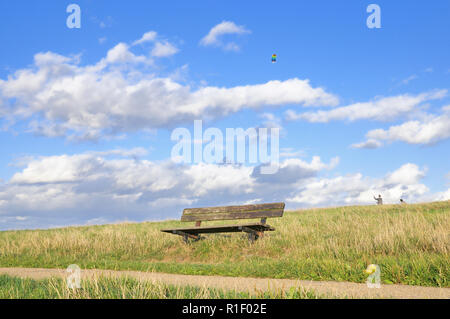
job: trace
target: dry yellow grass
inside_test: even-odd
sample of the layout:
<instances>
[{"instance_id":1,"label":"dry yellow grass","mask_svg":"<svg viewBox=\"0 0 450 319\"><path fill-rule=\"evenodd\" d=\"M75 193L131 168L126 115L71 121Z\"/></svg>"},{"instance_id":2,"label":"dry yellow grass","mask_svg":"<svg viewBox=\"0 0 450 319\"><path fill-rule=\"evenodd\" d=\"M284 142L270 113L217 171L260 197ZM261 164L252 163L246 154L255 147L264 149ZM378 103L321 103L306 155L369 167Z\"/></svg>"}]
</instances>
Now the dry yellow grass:
<instances>
[{"instance_id":1,"label":"dry yellow grass","mask_svg":"<svg viewBox=\"0 0 450 319\"><path fill-rule=\"evenodd\" d=\"M206 240L187 245L183 244L180 237L159 232L161 228L182 227L187 224L174 221L135 224L131 223L34 231L9 231L0 233L0 266L46 267L63 268L74 263L86 268L150 270L191 274L208 274L325 280L341 280L363 282L365 278L363 271L368 264L375 263L381 265L383 278L386 283L399 283L434 286L448 286L450 234L450 201L412 205L357 206L287 212L283 218L269 219L269 223L276 228L275 232L267 233L266 237L252 245L241 234L208 236ZM220 223L224 222L211 222L204 225Z\"/></svg>"},{"instance_id":2,"label":"dry yellow grass","mask_svg":"<svg viewBox=\"0 0 450 319\"><path fill-rule=\"evenodd\" d=\"M139 280L125 276L118 277L104 276L96 276L81 281L81 287L75 289L69 288L64 279L55 277L38 280L0 275L0 299L20 299L24 298L31 299L35 298L40 299L44 299L48 298L53 299L216 299L231 298L236 299L243 298L247 299L252 298L280 298L313 299L326 297L300 287L296 288L293 287L287 291L282 289L266 291L256 291L250 292L237 290L194 286L186 285L174 285L143 280ZM335 296L330 295L326 298L331 298Z\"/></svg>"}]
</instances>

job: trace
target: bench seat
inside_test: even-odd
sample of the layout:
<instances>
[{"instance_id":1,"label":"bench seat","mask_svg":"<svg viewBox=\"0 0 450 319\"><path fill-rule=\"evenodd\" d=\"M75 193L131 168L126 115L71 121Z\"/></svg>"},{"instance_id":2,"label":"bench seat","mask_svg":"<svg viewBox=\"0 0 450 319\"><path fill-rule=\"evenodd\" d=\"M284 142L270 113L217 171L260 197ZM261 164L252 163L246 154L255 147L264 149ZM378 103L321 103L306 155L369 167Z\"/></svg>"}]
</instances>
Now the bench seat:
<instances>
[{"instance_id":1,"label":"bench seat","mask_svg":"<svg viewBox=\"0 0 450 319\"><path fill-rule=\"evenodd\" d=\"M190 208L184 209L181 219L182 222L196 222L195 227L170 229L161 229L162 232L178 235L182 236L186 244L189 239L197 240L201 239L200 234L220 233L229 232L244 232L248 234L249 240L254 241L263 236L265 231L273 231L276 229L271 226L266 224L266 218L281 217L283 214L285 203L271 203L269 204L256 204L236 206L209 207L199 208ZM261 218L261 222L257 222L251 223L226 225L200 226L203 221L231 220L244 219L254 219Z\"/></svg>"},{"instance_id":2,"label":"bench seat","mask_svg":"<svg viewBox=\"0 0 450 319\"><path fill-rule=\"evenodd\" d=\"M234 232L245 232L246 228L250 229L257 232L269 231L273 231L276 229L270 225L259 223L250 223L248 224L221 225L212 226L194 227L188 228L166 229L160 230L163 232L176 234L177 231L181 231L190 234L194 235L204 233L211 233Z\"/></svg>"}]
</instances>

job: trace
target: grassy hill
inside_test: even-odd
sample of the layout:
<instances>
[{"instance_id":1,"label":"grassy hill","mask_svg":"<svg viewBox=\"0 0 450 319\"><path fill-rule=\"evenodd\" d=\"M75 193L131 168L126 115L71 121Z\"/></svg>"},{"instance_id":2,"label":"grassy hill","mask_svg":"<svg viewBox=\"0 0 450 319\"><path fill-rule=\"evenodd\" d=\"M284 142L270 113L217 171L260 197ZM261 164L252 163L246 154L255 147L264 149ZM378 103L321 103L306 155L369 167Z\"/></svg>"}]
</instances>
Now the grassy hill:
<instances>
[{"instance_id":1,"label":"grassy hill","mask_svg":"<svg viewBox=\"0 0 450 319\"><path fill-rule=\"evenodd\" d=\"M267 220L277 229L251 245L243 234L210 235L204 240L187 245L183 243L181 237L159 232L161 228L184 227L191 224L173 221L119 224L42 230L10 231L0 232L0 267L66 268L69 264L77 264L82 268L92 268L122 270L139 270L186 274L240 276L364 282L367 276L363 271L370 264L378 264L381 268L382 282L429 286L449 287L450 267L449 249L450 245L450 201L410 205L360 206L304 210L286 213L282 218ZM210 222L203 225L223 224L228 222Z\"/></svg>"}]
</instances>

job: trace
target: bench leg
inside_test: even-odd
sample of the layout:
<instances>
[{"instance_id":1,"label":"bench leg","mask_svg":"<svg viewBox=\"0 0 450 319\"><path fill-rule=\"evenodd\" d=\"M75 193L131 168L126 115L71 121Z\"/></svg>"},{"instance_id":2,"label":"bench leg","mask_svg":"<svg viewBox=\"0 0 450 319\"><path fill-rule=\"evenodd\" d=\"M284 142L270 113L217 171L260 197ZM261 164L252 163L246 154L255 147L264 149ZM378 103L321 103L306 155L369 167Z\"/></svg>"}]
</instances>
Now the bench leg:
<instances>
[{"instance_id":1,"label":"bench leg","mask_svg":"<svg viewBox=\"0 0 450 319\"><path fill-rule=\"evenodd\" d=\"M255 242L258 238L262 237L262 232L248 232L248 238L251 243Z\"/></svg>"},{"instance_id":2,"label":"bench leg","mask_svg":"<svg viewBox=\"0 0 450 319\"><path fill-rule=\"evenodd\" d=\"M199 235L195 234L191 234L183 232L184 231L173 230L172 233L175 234L182 236L185 243L187 243L189 242L189 238L194 239L192 240L197 241L201 239L202 237Z\"/></svg>"},{"instance_id":3,"label":"bench leg","mask_svg":"<svg viewBox=\"0 0 450 319\"><path fill-rule=\"evenodd\" d=\"M195 235L198 237L192 240L195 242L203 239L205 238L199 235Z\"/></svg>"},{"instance_id":4,"label":"bench leg","mask_svg":"<svg viewBox=\"0 0 450 319\"><path fill-rule=\"evenodd\" d=\"M193 242L196 242L202 239L204 239L204 237L202 237L199 235L195 235L195 238L191 236L186 235L182 235L183 237L183 239L186 244L189 243L189 238L191 238Z\"/></svg>"},{"instance_id":5,"label":"bench leg","mask_svg":"<svg viewBox=\"0 0 450 319\"><path fill-rule=\"evenodd\" d=\"M240 230L247 233L249 241L253 242L257 240L259 238L264 236L264 231L257 231L252 229L248 227L243 226L238 228L240 229Z\"/></svg>"}]
</instances>

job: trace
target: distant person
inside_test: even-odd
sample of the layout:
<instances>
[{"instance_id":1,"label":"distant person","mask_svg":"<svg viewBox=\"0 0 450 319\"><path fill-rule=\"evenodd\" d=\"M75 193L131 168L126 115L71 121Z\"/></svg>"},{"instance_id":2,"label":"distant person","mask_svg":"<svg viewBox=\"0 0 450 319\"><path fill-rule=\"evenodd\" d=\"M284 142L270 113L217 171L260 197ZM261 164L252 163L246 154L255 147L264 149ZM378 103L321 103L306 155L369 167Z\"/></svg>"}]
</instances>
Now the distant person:
<instances>
[{"instance_id":1,"label":"distant person","mask_svg":"<svg viewBox=\"0 0 450 319\"><path fill-rule=\"evenodd\" d=\"M400 199L401 204L406 204L406 202L402 199Z\"/></svg>"},{"instance_id":2,"label":"distant person","mask_svg":"<svg viewBox=\"0 0 450 319\"><path fill-rule=\"evenodd\" d=\"M374 196L374 198L377 202L377 205L382 205L383 203L381 195L379 193L378 198Z\"/></svg>"}]
</instances>

